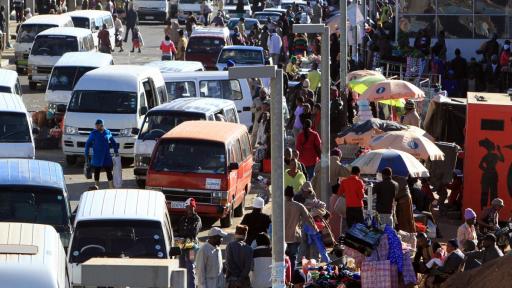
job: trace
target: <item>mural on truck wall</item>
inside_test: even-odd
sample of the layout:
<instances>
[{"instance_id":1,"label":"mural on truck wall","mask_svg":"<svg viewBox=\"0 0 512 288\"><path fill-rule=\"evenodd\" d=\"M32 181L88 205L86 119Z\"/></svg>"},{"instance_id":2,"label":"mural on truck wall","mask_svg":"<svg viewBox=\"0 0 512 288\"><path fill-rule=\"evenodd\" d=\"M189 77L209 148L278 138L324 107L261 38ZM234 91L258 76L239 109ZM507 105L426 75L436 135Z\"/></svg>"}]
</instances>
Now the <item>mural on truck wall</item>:
<instances>
[{"instance_id":1,"label":"mural on truck wall","mask_svg":"<svg viewBox=\"0 0 512 288\"><path fill-rule=\"evenodd\" d=\"M480 170L482 170L481 185L481 207L482 209L490 205L490 202L495 198L499 197L498 192L498 180L499 182L497 167L500 163L498 162L505 162L504 156L501 150L501 146L496 144L488 138L485 138L479 141L479 146L486 149L487 153L481 158L479 165ZM509 196L512 197L512 161L508 169L507 180L507 188ZM512 144L503 147L512 150Z\"/></svg>"}]
</instances>

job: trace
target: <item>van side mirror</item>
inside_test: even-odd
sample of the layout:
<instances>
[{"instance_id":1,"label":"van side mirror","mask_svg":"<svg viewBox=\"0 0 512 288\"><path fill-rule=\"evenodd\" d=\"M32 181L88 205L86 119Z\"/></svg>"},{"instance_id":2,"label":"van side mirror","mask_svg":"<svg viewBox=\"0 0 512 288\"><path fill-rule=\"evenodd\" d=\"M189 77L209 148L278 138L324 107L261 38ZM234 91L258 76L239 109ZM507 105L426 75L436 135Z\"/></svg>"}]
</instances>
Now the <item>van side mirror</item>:
<instances>
[{"instance_id":1,"label":"van side mirror","mask_svg":"<svg viewBox=\"0 0 512 288\"><path fill-rule=\"evenodd\" d=\"M230 162L228 169L230 170L228 171L238 170L239 168L239 164L235 162L231 163Z\"/></svg>"},{"instance_id":2,"label":"van side mirror","mask_svg":"<svg viewBox=\"0 0 512 288\"><path fill-rule=\"evenodd\" d=\"M148 111L148 107L144 106L140 108L140 115L145 115Z\"/></svg>"},{"instance_id":3,"label":"van side mirror","mask_svg":"<svg viewBox=\"0 0 512 288\"><path fill-rule=\"evenodd\" d=\"M99 26L95 26L94 30L95 28L95 32L96 31L100 30L100 27Z\"/></svg>"},{"instance_id":4,"label":"van side mirror","mask_svg":"<svg viewBox=\"0 0 512 288\"><path fill-rule=\"evenodd\" d=\"M38 135L40 133L40 129L36 127L33 127L32 130L32 134L34 135Z\"/></svg>"},{"instance_id":5,"label":"van side mirror","mask_svg":"<svg viewBox=\"0 0 512 288\"><path fill-rule=\"evenodd\" d=\"M169 257L173 257L180 256L182 252L180 248L178 247L171 247L169 253Z\"/></svg>"}]
</instances>

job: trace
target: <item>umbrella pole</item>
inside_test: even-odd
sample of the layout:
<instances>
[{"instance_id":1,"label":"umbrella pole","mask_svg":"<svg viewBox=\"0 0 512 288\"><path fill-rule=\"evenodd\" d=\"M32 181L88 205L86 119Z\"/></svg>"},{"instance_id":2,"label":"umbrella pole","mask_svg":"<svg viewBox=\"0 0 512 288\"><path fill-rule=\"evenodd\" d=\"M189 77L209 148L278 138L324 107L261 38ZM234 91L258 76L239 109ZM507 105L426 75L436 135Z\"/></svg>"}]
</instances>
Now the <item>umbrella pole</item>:
<instances>
[{"instance_id":1,"label":"umbrella pole","mask_svg":"<svg viewBox=\"0 0 512 288\"><path fill-rule=\"evenodd\" d=\"M367 187L367 213L368 225L371 225L372 223L374 213L373 212L373 182L370 182Z\"/></svg>"}]
</instances>

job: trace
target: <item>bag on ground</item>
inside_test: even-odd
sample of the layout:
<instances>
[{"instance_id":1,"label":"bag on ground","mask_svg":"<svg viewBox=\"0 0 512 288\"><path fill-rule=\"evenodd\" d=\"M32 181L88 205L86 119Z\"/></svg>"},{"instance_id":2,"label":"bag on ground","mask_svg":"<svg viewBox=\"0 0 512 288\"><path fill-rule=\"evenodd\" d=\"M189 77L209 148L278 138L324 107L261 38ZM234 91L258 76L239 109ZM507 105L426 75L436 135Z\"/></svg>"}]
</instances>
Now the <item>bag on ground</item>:
<instances>
[{"instance_id":1,"label":"bag on ground","mask_svg":"<svg viewBox=\"0 0 512 288\"><path fill-rule=\"evenodd\" d=\"M122 186L122 167L121 160L120 156L116 156L112 158L113 164L113 184L115 188L121 188Z\"/></svg>"},{"instance_id":2,"label":"bag on ground","mask_svg":"<svg viewBox=\"0 0 512 288\"><path fill-rule=\"evenodd\" d=\"M87 161L85 161L84 167L83 172L84 170L84 175L86 179L92 179L92 170L89 162Z\"/></svg>"}]
</instances>

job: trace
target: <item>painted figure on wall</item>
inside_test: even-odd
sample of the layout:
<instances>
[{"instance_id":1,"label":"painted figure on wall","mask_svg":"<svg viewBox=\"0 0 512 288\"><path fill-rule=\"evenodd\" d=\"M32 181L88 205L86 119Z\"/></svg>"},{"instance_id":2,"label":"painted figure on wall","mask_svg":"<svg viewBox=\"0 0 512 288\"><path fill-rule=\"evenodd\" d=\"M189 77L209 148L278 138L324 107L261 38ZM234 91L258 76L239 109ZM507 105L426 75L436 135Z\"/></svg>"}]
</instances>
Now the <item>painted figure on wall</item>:
<instances>
[{"instance_id":1,"label":"painted figure on wall","mask_svg":"<svg viewBox=\"0 0 512 288\"><path fill-rule=\"evenodd\" d=\"M498 197L498 173L496 167L499 162L504 162L504 158L500 145L497 145L489 139L486 138L479 141L479 146L484 148L488 151L482 158L479 164L479 168L483 171L481 181L481 208L483 209L488 206L489 202Z\"/></svg>"}]
</instances>

